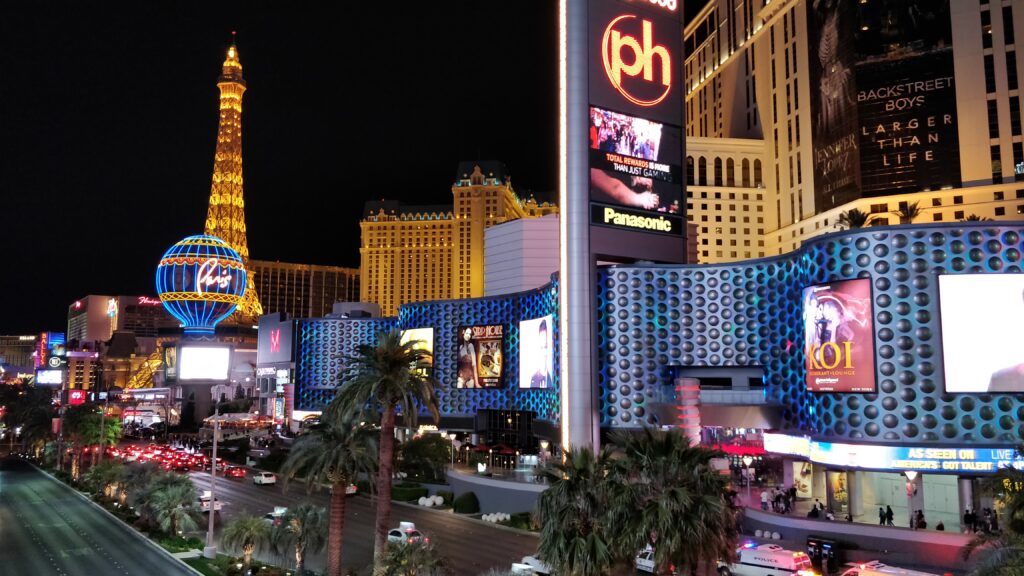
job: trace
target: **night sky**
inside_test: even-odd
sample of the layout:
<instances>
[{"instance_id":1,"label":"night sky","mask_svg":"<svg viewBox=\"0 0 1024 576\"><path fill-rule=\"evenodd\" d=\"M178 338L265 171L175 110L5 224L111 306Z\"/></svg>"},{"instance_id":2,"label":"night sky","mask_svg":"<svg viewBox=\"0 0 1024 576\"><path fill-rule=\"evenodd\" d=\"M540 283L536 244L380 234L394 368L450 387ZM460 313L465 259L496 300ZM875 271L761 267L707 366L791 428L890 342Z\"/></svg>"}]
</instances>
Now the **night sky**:
<instances>
[{"instance_id":1,"label":"night sky","mask_svg":"<svg viewBox=\"0 0 1024 576\"><path fill-rule=\"evenodd\" d=\"M243 107L243 149L248 240L252 258L358 267L360 210L367 199L387 198L425 204L449 203L457 165L460 160L493 159L505 162L518 194L553 200L556 186L556 3L549 0L449 0L441 2L361 3L256 2L0 2L0 200L3 236L0 335L65 330L67 305L86 294L155 294L153 275L162 251L184 236L202 232L207 207L218 117L216 80L234 29L247 86Z\"/></svg>"}]
</instances>

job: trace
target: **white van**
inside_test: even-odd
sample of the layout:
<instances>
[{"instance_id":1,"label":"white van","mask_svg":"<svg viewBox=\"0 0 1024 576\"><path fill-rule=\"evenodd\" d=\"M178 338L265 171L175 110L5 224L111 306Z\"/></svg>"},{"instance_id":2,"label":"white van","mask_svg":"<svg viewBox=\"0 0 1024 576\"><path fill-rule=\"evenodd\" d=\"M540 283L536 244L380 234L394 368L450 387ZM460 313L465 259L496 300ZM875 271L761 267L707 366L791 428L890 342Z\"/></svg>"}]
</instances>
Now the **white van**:
<instances>
[{"instance_id":1,"label":"white van","mask_svg":"<svg viewBox=\"0 0 1024 576\"><path fill-rule=\"evenodd\" d=\"M767 544L757 545L749 542L737 550L738 559L736 563L728 564L719 562L718 571L721 576L815 576L810 558L805 552L788 550L776 544Z\"/></svg>"},{"instance_id":2,"label":"white van","mask_svg":"<svg viewBox=\"0 0 1024 576\"><path fill-rule=\"evenodd\" d=\"M842 573L842 576L940 576L932 573L900 568L886 565L876 560L875 561L856 563L847 563L848 569Z\"/></svg>"}]
</instances>

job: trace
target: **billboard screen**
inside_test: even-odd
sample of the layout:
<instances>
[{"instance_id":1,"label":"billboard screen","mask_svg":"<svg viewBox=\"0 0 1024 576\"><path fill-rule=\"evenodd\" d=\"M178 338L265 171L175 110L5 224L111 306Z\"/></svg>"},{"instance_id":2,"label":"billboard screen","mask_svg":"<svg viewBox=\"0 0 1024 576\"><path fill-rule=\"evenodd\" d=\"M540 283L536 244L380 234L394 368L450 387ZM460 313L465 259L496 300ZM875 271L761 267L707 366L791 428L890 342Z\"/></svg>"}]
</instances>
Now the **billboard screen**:
<instances>
[{"instance_id":1,"label":"billboard screen","mask_svg":"<svg viewBox=\"0 0 1024 576\"><path fill-rule=\"evenodd\" d=\"M1019 326L1024 325L1024 274L964 274L964 275L939 275L939 304L946 392L990 393L995 392L1024 392L1024 349L1016 332Z\"/></svg>"},{"instance_id":2,"label":"billboard screen","mask_svg":"<svg viewBox=\"0 0 1024 576\"><path fill-rule=\"evenodd\" d=\"M681 90L682 27L677 15L665 10L644 10L643 6L606 0L589 2L590 35L589 74L589 173L591 208L591 224L620 229L682 236L685 232L682 214L682 160L683 154Z\"/></svg>"},{"instance_id":3,"label":"billboard screen","mask_svg":"<svg viewBox=\"0 0 1024 576\"><path fill-rule=\"evenodd\" d=\"M427 366L433 366L433 352L434 348L433 333L433 328L415 328L401 331L401 343L405 343L413 341L419 341L414 347L432 354L426 361Z\"/></svg>"},{"instance_id":4,"label":"billboard screen","mask_svg":"<svg viewBox=\"0 0 1024 576\"><path fill-rule=\"evenodd\" d=\"M258 365L277 363L286 363L292 361L292 344L293 320L282 320L281 315L276 314L262 317L259 320L257 360Z\"/></svg>"},{"instance_id":5,"label":"billboard screen","mask_svg":"<svg viewBox=\"0 0 1024 576\"><path fill-rule=\"evenodd\" d=\"M460 327L458 332L459 336L457 352L457 373L456 382L457 388L496 388L504 386L504 325L485 325Z\"/></svg>"},{"instance_id":6,"label":"billboard screen","mask_svg":"<svg viewBox=\"0 0 1024 576\"><path fill-rule=\"evenodd\" d=\"M85 403L87 394L85 390L78 389L68 390L68 405L79 405Z\"/></svg>"},{"instance_id":7,"label":"billboard screen","mask_svg":"<svg viewBox=\"0 0 1024 576\"><path fill-rule=\"evenodd\" d=\"M184 345L180 347L178 358L178 380L217 380L222 381L227 380L229 375L231 350L227 347Z\"/></svg>"},{"instance_id":8,"label":"billboard screen","mask_svg":"<svg viewBox=\"0 0 1024 576\"><path fill-rule=\"evenodd\" d=\"M520 336L519 340L520 344L519 355L520 366L519 387L525 389L546 389L554 386L554 370L552 337L553 331L553 315L548 315L540 318L521 321L519 326Z\"/></svg>"},{"instance_id":9,"label":"billboard screen","mask_svg":"<svg viewBox=\"0 0 1024 576\"><path fill-rule=\"evenodd\" d=\"M36 368L47 370L56 370L63 369L67 363L67 356L66 339L64 333L45 332L41 334L37 341L36 350Z\"/></svg>"},{"instance_id":10,"label":"billboard screen","mask_svg":"<svg viewBox=\"0 0 1024 576\"><path fill-rule=\"evenodd\" d=\"M802 301L804 325L806 385L810 392L839 392L870 393L876 390L874 351L874 338L870 278L860 278L804 288Z\"/></svg>"},{"instance_id":11,"label":"billboard screen","mask_svg":"<svg viewBox=\"0 0 1024 576\"><path fill-rule=\"evenodd\" d=\"M35 385L40 386L59 386L63 384L63 380L64 370L58 369L41 369L36 371L35 380Z\"/></svg>"}]
</instances>

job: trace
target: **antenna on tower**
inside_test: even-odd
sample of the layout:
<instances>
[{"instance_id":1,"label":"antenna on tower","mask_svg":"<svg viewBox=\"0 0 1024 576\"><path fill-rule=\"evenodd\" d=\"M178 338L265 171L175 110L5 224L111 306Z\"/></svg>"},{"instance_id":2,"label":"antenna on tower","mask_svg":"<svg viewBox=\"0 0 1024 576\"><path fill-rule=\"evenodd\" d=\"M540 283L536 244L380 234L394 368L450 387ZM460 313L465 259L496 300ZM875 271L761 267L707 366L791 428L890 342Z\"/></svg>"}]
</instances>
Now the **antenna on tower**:
<instances>
[{"instance_id":1,"label":"antenna on tower","mask_svg":"<svg viewBox=\"0 0 1024 576\"><path fill-rule=\"evenodd\" d=\"M231 31L232 39L232 45L235 45L236 43L237 31L233 31L235 30Z\"/></svg>"}]
</instances>

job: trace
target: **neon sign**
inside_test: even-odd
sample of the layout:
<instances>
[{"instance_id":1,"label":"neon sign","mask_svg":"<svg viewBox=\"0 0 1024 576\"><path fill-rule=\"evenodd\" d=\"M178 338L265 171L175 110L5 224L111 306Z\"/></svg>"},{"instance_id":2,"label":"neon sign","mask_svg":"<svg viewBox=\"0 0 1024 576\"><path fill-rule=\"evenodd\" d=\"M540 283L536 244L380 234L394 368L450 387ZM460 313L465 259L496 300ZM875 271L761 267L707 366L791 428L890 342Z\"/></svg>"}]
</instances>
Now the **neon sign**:
<instances>
[{"instance_id":1,"label":"neon sign","mask_svg":"<svg viewBox=\"0 0 1024 576\"><path fill-rule=\"evenodd\" d=\"M280 343L281 333L280 329L272 329L270 332L270 352L275 353L280 352Z\"/></svg>"},{"instance_id":2,"label":"neon sign","mask_svg":"<svg viewBox=\"0 0 1024 576\"><path fill-rule=\"evenodd\" d=\"M196 273L196 288L198 293L203 293L204 286L207 288L214 286L222 290L227 288L230 284L232 277L231 273L223 272L218 276L214 276L215 270L219 270L220 266L219 259L215 258L210 258L203 262L198 269Z\"/></svg>"},{"instance_id":3,"label":"neon sign","mask_svg":"<svg viewBox=\"0 0 1024 576\"><path fill-rule=\"evenodd\" d=\"M601 42L601 53L605 74L612 85L621 95L634 104L647 107L659 104L670 93L672 85L671 58L669 49L664 46L653 44L653 23L645 19L641 20L641 38L620 31L617 27L620 23L638 17L627 13L612 20L605 29ZM659 80L664 89L660 95L652 99L644 99L631 94L623 85L623 73L628 77L642 76L644 81L655 82L655 71L660 71ZM624 55L626 51L632 62L628 64ZM660 65L660 70L656 66L656 59Z\"/></svg>"},{"instance_id":4,"label":"neon sign","mask_svg":"<svg viewBox=\"0 0 1024 576\"><path fill-rule=\"evenodd\" d=\"M115 317L118 312L118 303L116 298L109 298L107 308L106 315L110 317Z\"/></svg>"},{"instance_id":5,"label":"neon sign","mask_svg":"<svg viewBox=\"0 0 1024 576\"><path fill-rule=\"evenodd\" d=\"M152 298L145 296L138 296L138 304L143 305L161 305L161 301L158 299Z\"/></svg>"}]
</instances>

